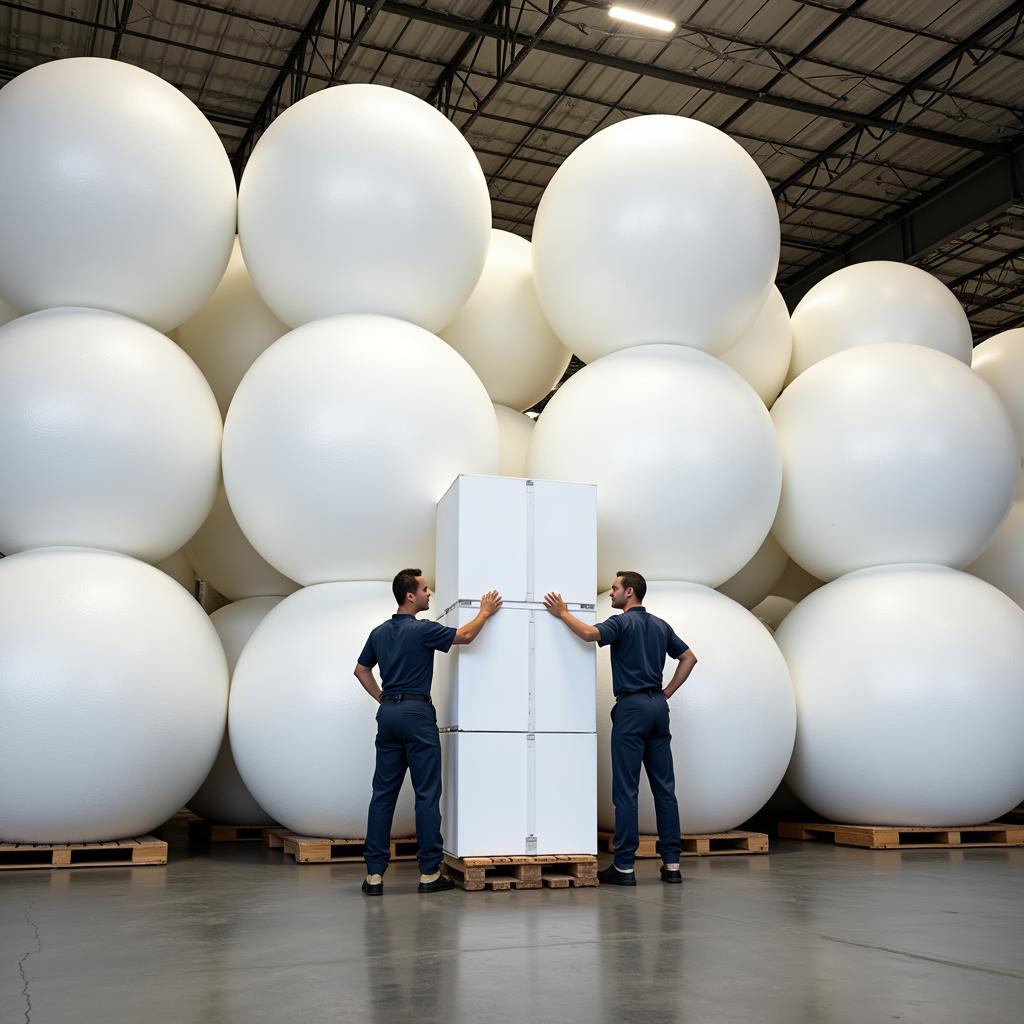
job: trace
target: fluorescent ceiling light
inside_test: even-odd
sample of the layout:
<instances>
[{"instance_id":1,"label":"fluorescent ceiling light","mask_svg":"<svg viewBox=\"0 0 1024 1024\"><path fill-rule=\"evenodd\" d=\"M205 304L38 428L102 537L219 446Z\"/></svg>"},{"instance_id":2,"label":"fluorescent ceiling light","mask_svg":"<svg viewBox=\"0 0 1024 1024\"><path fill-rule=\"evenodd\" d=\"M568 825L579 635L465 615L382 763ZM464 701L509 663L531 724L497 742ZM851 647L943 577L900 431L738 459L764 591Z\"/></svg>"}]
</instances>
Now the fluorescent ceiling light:
<instances>
[{"instance_id":1,"label":"fluorescent ceiling light","mask_svg":"<svg viewBox=\"0 0 1024 1024\"><path fill-rule=\"evenodd\" d=\"M667 19L632 10L618 6L614 6L609 9L610 17L660 31L665 32L673 32L676 28L676 23Z\"/></svg>"}]
</instances>

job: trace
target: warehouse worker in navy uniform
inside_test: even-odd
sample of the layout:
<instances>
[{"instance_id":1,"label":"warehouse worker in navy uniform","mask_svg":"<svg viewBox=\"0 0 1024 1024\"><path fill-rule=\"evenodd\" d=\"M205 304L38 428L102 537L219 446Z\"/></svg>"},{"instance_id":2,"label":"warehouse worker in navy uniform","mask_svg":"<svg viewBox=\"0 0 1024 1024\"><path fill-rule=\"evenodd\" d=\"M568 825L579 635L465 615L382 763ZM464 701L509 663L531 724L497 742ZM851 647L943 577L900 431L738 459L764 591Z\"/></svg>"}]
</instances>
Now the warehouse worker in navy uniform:
<instances>
[{"instance_id":1,"label":"warehouse worker in navy uniform","mask_svg":"<svg viewBox=\"0 0 1024 1024\"><path fill-rule=\"evenodd\" d=\"M439 875L444 846L440 829L441 752L435 712L430 698L435 650L446 654L453 645L467 645L477 637L487 620L499 610L503 600L495 590L482 596L480 611L473 620L457 629L415 617L429 607L431 593L419 569L401 569L391 585L399 609L390 619L371 631L353 672L367 693L381 704L377 713L376 758L364 853L368 874L361 887L366 896L383 894L383 875L389 863L391 827L396 804L408 767L415 794L415 815L420 875L419 893L431 893L454 889L452 881ZM379 687L371 669L379 664L382 683Z\"/></svg>"},{"instance_id":2,"label":"warehouse worker in navy uniform","mask_svg":"<svg viewBox=\"0 0 1024 1024\"><path fill-rule=\"evenodd\" d=\"M635 571L619 571L611 587L611 604L623 613L591 626L572 615L559 594L548 593L544 605L581 639L611 647L612 686L616 702L612 710L611 756L613 801L615 809L614 862L597 876L602 884L635 885L634 860L639 843L637 807L641 765L645 767L654 799L662 860L661 879L668 883L680 883L681 828L675 790L668 701L689 676L698 659L667 622L647 612L642 604L647 588L646 579ZM661 687L666 656L679 660L668 686Z\"/></svg>"}]
</instances>

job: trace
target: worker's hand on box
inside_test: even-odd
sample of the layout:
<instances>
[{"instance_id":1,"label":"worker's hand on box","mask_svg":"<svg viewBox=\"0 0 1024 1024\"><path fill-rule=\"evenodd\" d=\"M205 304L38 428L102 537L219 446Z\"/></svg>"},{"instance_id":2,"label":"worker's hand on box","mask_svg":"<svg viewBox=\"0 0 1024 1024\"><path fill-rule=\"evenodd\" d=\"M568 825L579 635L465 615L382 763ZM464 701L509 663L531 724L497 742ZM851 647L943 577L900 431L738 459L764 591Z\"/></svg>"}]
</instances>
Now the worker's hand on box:
<instances>
[{"instance_id":1,"label":"worker's hand on box","mask_svg":"<svg viewBox=\"0 0 1024 1024\"><path fill-rule=\"evenodd\" d=\"M552 593L545 594L544 603L548 611L556 617L561 617L567 610L567 606L560 594Z\"/></svg>"},{"instance_id":2,"label":"worker's hand on box","mask_svg":"<svg viewBox=\"0 0 1024 1024\"><path fill-rule=\"evenodd\" d=\"M493 615L501 608L503 600L501 596L495 589L483 595L481 599L481 611L489 617Z\"/></svg>"}]
</instances>

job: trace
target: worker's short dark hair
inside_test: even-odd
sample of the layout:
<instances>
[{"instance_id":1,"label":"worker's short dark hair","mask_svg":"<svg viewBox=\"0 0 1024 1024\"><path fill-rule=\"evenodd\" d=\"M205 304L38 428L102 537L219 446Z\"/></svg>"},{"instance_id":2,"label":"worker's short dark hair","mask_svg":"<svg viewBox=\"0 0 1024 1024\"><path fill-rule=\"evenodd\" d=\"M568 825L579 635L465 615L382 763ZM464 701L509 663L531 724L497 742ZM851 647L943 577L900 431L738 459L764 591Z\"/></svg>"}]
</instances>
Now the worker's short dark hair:
<instances>
[{"instance_id":1,"label":"worker's short dark hair","mask_svg":"<svg viewBox=\"0 0 1024 1024\"><path fill-rule=\"evenodd\" d=\"M417 579L423 572L417 568L404 568L394 578L392 586L393 595L399 607L404 604L408 593L416 594L419 585Z\"/></svg>"},{"instance_id":2,"label":"worker's short dark hair","mask_svg":"<svg viewBox=\"0 0 1024 1024\"><path fill-rule=\"evenodd\" d=\"M620 578L624 589L632 588L637 599L641 602L644 600L647 589L647 583L644 577L636 571L627 570L625 571L617 571L616 576Z\"/></svg>"}]
</instances>

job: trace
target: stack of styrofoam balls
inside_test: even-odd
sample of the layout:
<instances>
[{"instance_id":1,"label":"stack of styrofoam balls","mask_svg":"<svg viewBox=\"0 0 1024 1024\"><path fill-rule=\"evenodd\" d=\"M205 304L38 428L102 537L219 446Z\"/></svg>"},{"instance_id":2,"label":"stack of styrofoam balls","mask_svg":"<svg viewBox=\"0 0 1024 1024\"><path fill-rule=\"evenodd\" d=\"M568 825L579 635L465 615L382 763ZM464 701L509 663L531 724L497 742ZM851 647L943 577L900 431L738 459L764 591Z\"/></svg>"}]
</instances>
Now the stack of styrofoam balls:
<instances>
[{"instance_id":1,"label":"stack of styrofoam balls","mask_svg":"<svg viewBox=\"0 0 1024 1024\"><path fill-rule=\"evenodd\" d=\"M922 271L885 263L848 268L816 286L791 319L775 286L780 231L771 191L751 157L720 131L683 117L638 117L599 132L565 161L542 197L532 244L492 228L487 185L470 145L437 110L398 90L352 84L320 91L287 108L256 144L237 193L223 145L194 104L159 78L120 62L74 58L31 69L0 91L1 299L12 308L0 336L0 648L0 840L103 840L147 832L184 804L210 820L252 824L275 820L304 834L361 836L373 768L373 706L349 674L368 630L394 611L389 579L406 564L433 573L434 504L457 473L505 473L597 483L600 588L626 568L652 581L646 605L675 624L701 662L673 704L677 777L685 831L731 829L760 808L786 773L796 793L822 814L852 821L963 824L1000 814L1023 796L1024 611L991 585L957 571L986 548L1019 551L1024 517L1010 515L1020 452L1002 397L1024 434L1019 345L993 338L988 368L971 373L967 321L949 291ZM1024 562L995 553L971 568L1020 600ZM207 617L188 592L194 573L234 602ZM588 364L555 394L535 425L524 415L561 377L573 351ZM606 734L601 749L600 820L611 824ZM408 788L394 820L397 832L413 831ZM605 712L611 695L605 651L598 684ZM654 831L649 793L640 827Z\"/></svg>"}]
</instances>

